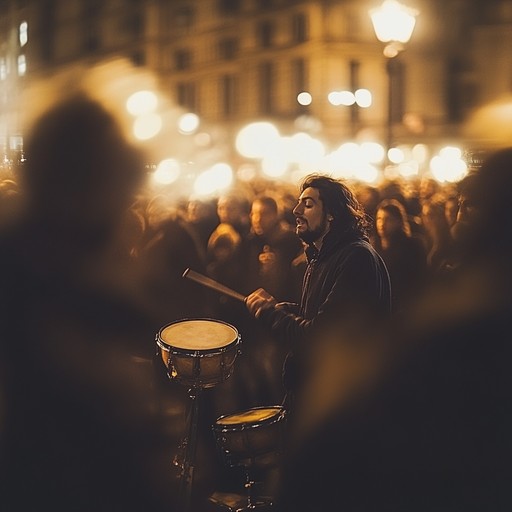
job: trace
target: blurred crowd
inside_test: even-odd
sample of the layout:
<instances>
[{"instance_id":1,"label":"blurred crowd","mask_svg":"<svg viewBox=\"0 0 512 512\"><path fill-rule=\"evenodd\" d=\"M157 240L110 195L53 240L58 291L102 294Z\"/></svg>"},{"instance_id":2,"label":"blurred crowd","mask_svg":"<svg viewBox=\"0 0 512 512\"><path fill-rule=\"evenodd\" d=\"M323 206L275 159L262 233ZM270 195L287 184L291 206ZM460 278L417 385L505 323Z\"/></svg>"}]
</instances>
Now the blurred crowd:
<instances>
[{"instance_id":1,"label":"blurred crowd","mask_svg":"<svg viewBox=\"0 0 512 512\"><path fill-rule=\"evenodd\" d=\"M202 405L196 480L201 498L232 483L230 469L221 467L210 430L217 417L249 407L278 404L283 400L281 370L287 348L253 320L242 302L181 277L189 267L245 295L262 286L280 301L298 301L306 262L292 212L298 194L293 185L262 179L235 185L228 193L212 198L185 197L177 203L146 185L141 157L124 141L108 113L88 99L79 96L56 108L34 126L26 148L27 162L0 183L1 340L0 423L2 475L9 510L32 510L36 503L51 503L54 510L168 510L175 498L172 461L180 437L184 435L187 388L169 379L154 340L161 327L189 318L215 318L236 327L241 336L241 352L231 378L205 392ZM512 171L511 159L508 153L487 180L474 181L477 171L456 184L440 184L432 178L386 180L377 186L350 183L372 221L371 242L386 263L391 278L395 324L388 336L409 347L391 365L380 362L378 374L385 373L377 394L367 391L357 406L337 393L336 365L316 362L311 372L332 402L328 415L312 421L283 484L285 510L334 510L334 504L343 503L338 510L474 510L501 510L503 483L510 474L503 461L511 442L502 435L510 425L508 359L506 314L510 308L509 231L511 178L500 171ZM477 232L469 228L477 211L480 216ZM487 507L477 508L491 496L496 500ZM306 409L315 417L314 397ZM326 347L325 358L339 356ZM462 495L465 507L453 508ZM22 492L28 483L32 494Z\"/></svg>"}]
</instances>

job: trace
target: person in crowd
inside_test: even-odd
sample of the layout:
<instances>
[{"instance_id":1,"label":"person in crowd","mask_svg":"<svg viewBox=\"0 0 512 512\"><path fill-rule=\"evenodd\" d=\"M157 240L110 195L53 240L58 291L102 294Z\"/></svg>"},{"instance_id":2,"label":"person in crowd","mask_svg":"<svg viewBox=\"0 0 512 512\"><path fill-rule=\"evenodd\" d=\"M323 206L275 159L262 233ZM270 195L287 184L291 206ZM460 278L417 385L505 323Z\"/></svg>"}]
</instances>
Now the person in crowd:
<instances>
[{"instance_id":1,"label":"person in crowd","mask_svg":"<svg viewBox=\"0 0 512 512\"><path fill-rule=\"evenodd\" d=\"M427 270L426 257L426 250L422 240L412 235L407 214L404 205L395 199L383 200L377 207L376 214L376 235L371 240L372 245L382 257L389 272L392 285L392 293L393 309L395 313L402 314L403 310L420 294L425 282Z\"/></svg>"},{"instance_id":2,"label":"person in crowd","mask_svg":"<svg viewBox=\"0 0 512 512\"><path fill-rule=\"evenodd\" d=\"M319 418L314 427L301 440L301 448L290 459L285 471L280 504L283 511L340 510L347 512L413 510L419 512L442 510L449 512L490 510L505 511L512 507L510 489L512 448L509 434L512 427L511 395L512 379L509 362L512 355L512 346L509 341L512 279L510 264L512 253L511 209L512 195L512 148L503 148L489 155L471 180L471 217L467 220L464 242L464 264L451 284L428 289L405 324L392 334L400 339L376 373L377 377L345 395L340 394L328 417ZM325 363L322 369L326 381L339 371L340 358L329 366Z\"/></svg>"},{"instance_id":3,"label":"person in crowd","mask_svg":"<svg viewBox=\"0 0 512 512\"><path fill-rule=\"evenodd\" d=\"M251 231L247 238L247 259L243 264L244 280L244 293L260 288L264 288L281 301L296 301L301 297L294 294L298 287L293 280L297 278L292 269L292 262L302 249L300 240L283 219L280 206L275 198L270 195L263 193L256 196L252 202L250 211ZM283 390L281 378L281 371L288 346L284 343L276 343L268 331L252 318L243 305L246 316L239 314L239 320L244 319L243 329L246 333L243 354L240 364L244 369L243 374L247 377L244 386L239 386L246 389L244 402L251 405L277 404L283 400Z\"/></svg>"},{"instance_id":4,"label":"person in crowd","mask_svg":"<svg viewBox=\"0 0 512 512\"><path fill-rule=\"evenodd\" d=\"M422 204L422 213L421 217L425 233L424 238L426 244L427 254L427 263L430 275L435 278L442 275L446 267L452 258L454 247L449 225L445 213L444 197L440 192Z\"/></svg>"},{"instance_id":5,"label":"person in crowd","mask_svg":"<svg viewBox=\"0 0 512 512\"><path fill-rule=\"evenodd\" d=\"M427 203L437 194L441 193L441 186L439 182L433 178L433 176L429 174L423 174L419 182L418 189L418 195L421 205Z\"/></svg>"},{"instance_id":6,"label":"person in crowd","mask_svg":"<svg viewBox=\"0 0 512 512\"><path fill-rule=\"evenodd\" d=\"M475 197L479 197L477 188L479 184L476 172L472 172L462 179L457 185L457 210L454 222L451 227L451 233L453 238L458 242L464 243L466 237L471 232L470 229L478 218L478 209L475 203Z\"/></svg>"},{"instance_id":7,"label":"person in crowd","mask_svg":"<svg viewBox=\"0 0 512 512\"><path fill-rule=\"evenodd\" d=\"M220 223L224 223L229 224L235 228L244 241L250 231L250 201L242 191L232 191L221 195L217 201L217 213Z\"/></svg>"},{"instance_id":8,"label":"person in crowd","mask_svg":"<svg viewBox=\"0 0 512 512\"><path fill-rule=\"evenodd\" d=\"M185 221L198 245L202 257L206 260L206 254L208 241L212 233L219 223L219 219L216 212L216 204L210 200L191 197L186 206Z\"/></svg>"},{"instance_id":9,"label":"person in crowd","mask_svg":"<svg viewBox=\"0 0 512 512\"><path fill-rule=\"evenodd\" d=\"M278 204L273 197L266 195L260 195L253 200L250 213L251 227L251 232L248 238L248 279L247 290L253 290L259 287L265 288L269 293L283 301L296 301L300 298L289 294L296 288L291 281L291 266L292 262L303 248L300 240L292 230L282 220Z\"/></svg>"},{"instance_id":10,"label":"person in crowd","mask_svg":"<svg viewBox=\"0 0 512 512\"><path fill-rule=\"evenodd\" d=\"M147 220L147 227L145 231L145 242L139 253L140 262L144 269L143 290L147 299L149 309L154 316L156 323L162 326L166 323L193 316L207 316L211 310L211 306L208 302L209 296L203 295L199 296L191 290L182 277L183 273L187 268L191 268L198 272L205 273L206 263L197 244L186 223L177 215L168 198L162 195L157 195L150 198L145 210L145 216Z\"/></svg>"},{"instance_id":11,"label":"person in crowd","mask_svg":"<svg viewBox=\"0 0 512 512\"><path fill-rule=\"evenodd\" d=\"M247 264L247 241L250 231L250 203L247 198L248 194L236 189L220 195L217 200L217 214L219 223L210 235L207 246L206 274L215 280L243 294L247 293L247 281L248 277ZM247 320L247 311L243 304L231 298L221 294L215 294L210 301L213 306L212 314L219 319L235 325L240 329Z\"/></svg>"},{"instance_id":12,"label":"person in crowd","mask_svg":"<svg viewBox=\"0 0 512 512\"><path fill-rule=\"evenodd\" d=\"M364 209L367 215L371 220L369 228L369 236L372 237L375 233L375 223L376 209L381 199L381 191L378 187L367 184L359 184L355 186L355 194L357 199Z\"/></svg>"},{"instance_id":13,"label":"person in crowd","mask_svg":"<svg viewBox=\"0 0 512 512\"><path fill-rule=\"evenodd\" d=\"M445 214L450 230L456 222L459 206L459 195L458 186L454 185L449 187L444 193Z\"/></svg>"},{"instance_id":14,"label":"person in crowd","mask_svg":"<svg viewBox=\"0 0 512 512\"><path fill-rule=\"evenodd\" d=\"M280 502L280 472L300 444L301 433L308 417L316 417L328 402L329 386L316 389L313 410L307 406L312 374L311 369L316 367L316 361L330 343L358 352L374 342L373 330L386 323L391 311L391 295L389 275L383 260L373 248L367 237L367 216L352 191L347 185L326 175L313 174L306 177L301 185L298 202L293 211L296 218L296 233L304 244L307 262L300 303L279 302L265 289L259 288L247 296L246 303L249 312L271 332L277 342L289 347L283 369L284 398L282 403L287 419L287 432L282 465L278 468L274 488ZM344 370L351 366L339 366L343 378L350 379Z\"/></svg>"},{"instance_id":15,"label":"person in crowd","mask_svg":"<svg viewBox=\"0 0 512 512\"><path fill-rule=\"evenodd\" d=\"M33 123L26 139L26 160L18 171L22 208L15 221L0 234L0 260L3 270L0 280L0 390L2 410L0 417L0 480L2 508L14 512L41 509L59 511L168 510L173 499L162 448L167 443L153 413L152 370L139 362L142 356L153 351L155 330L125 265L125 252L111 249L119 242L127 212L144 177L143 155L126 141L114 117L100 104L82 93L65 97Z\"/></svg>"},{"instance_id":16,"label":"person in crowd","mask_svg":"<svg viewBox=\"0 0 512 512\"><path fill-rule=\"evenodd\" d=\"M0 179L0 228L1 228L13 221L17 214L20 206L20 198L18 185L14 179L9 178Z\"/></svg>"},{"instance_id":17,"label":"person in crowd","mask_svg":"<svg viewBox=\"0 0 512 512\"><path fill-rule=\"evenodd\" d=\"M389 275L384 262L370 244L367 237L367 218L364 211L347 185L326 175L314 174L305 178L300 188L301 193L294 211L296 219L296 233L304 243L308 261L300 303L279 302L267 291L259 287L246 298L247 307L251 314L270 329L277 338L292 345L285 364L284 379L286 389L285 406L293 414L307 376L308 360L314 350L314 340L343 330L347 336L355 336L370 325L375 326L388 317L391 309L391 297Z\"/></svg>"},{"instance_id":18,"label":"person in crowd","mask_svg":"<svg viewBox=\"0 0 512 512\"><path fill-rule=\"evenodd\" d=\"M245 288L244 284L247 274L245 266L246 262L242 256L242 237L231 224L221 223L214 230L209 239L207 247L207 261L206 272L208 276L226 286L243 293ZM220 319L232 323L238 320L240 314L245 312L243 306L230 297L220 294L218 294L212 297L214 303L213 310L214 314Z\"/></svg>"}]
</instances>

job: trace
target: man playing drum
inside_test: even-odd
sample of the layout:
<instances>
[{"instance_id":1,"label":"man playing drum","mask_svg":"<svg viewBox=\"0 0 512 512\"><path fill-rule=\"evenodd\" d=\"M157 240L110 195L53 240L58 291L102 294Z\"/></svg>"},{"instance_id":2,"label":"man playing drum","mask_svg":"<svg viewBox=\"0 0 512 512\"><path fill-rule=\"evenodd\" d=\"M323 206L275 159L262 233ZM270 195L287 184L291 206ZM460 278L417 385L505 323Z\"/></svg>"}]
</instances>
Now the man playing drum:
<instances>
[{"instance_id":1,"label":"man playing drum","mask_svg":"<svg viewBox=\"0 0 512 512\"><path fill-rule=\"evenodd\" d=\"M306 388L313 361L318 358L315 353L327 338L338 344L348 340L350 345L359 343L366 335L368 326L377 329L389 316L391 307L389 275L384 262L370 244L367 236L368 218L352 192L345 184L325 175L313 174L306 177L300 188L301 193L293 212L296 219L296 233L304 243L307 265L303 281L300 304L279 302L261 287L246 297L246 305L251 314L270 329L277 337L289 343L291 347L284 366L283 377L286 394L283 404L287 411L287 415L295 417L296 405Z\"/></svg>"}]
</instances>

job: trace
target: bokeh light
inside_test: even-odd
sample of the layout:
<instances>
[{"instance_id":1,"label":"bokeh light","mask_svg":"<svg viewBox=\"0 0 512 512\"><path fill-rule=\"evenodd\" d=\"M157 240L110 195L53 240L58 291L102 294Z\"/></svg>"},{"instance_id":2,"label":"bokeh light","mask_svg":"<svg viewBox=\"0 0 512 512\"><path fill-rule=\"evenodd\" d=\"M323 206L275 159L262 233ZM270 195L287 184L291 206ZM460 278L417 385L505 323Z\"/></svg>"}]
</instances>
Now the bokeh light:
<instances>
[{"instance_id":1,"label":"bokeh light","mask_svg":"<svg viewBox=\"0 0 512 512\"><path fill-rule=\"evenodd\" d=\"M181 167L178 161L171 158L162 160L158 165L153 175L153 180L160 184L167 185L172 183L176 181L180 175Z\"/></svg>"},{"instance_id":2,"label":"bokeh light","mask_svg":"<svg viewBox=\"0 0 512 512\"><path fill-rule=\"evenodd\" d=\"M312 102L312 95L308 92L305 91L300 93L297 96L297 101L300 105L307 106L311 104Z\"/></svg>"},{"instance_id":3,"label":"bokeh light","mask_svg":"<svg viewBox=\"0 0 512 512\"><path fill-rule=\"evenodd\" d=\"M357 89L354 94L357 105L362 108L367 108L371 106L372 104L372 96L371 92L367 89Z\"/></svg>"},{"instance_id":4,"label":"bokeh light","mask_svg":"<svg viewBox=\"0 0 512 512\"><path fill-rule=\"evenodd\" d=\"M192 113L188 113L181 115L178 121L178 128L181 134L191 134L195 132L198 128L200 123L200 119L196 114Z\"/></svg>"},{"instance_id":5,"label":"bokeh light","mask_svg":"<svg viewBox=\"0 0 512 512\"><path fill-rule=\"evenodd\" d=\"M442 183L446 182L453 183L459 181L467 174L468 168L467 164L462 158L462 151L456 147L448 146L441 149L438 155L433 157L430 162L430 169L435 179Z\"/></svg>"},{"instance_id":6,"label":"bokeh light","mask_svg":"<svg viewBox=\"0 0 512 512\"><path fill-rule=\"evenodd\" d=\"M263 158L269 151L269 147L274 146L280 135L276 126L269 122L262 121L248 124L238 132L235 142L236 150L243 156L250 158Z\"/></svg>"},{"instance_id":7,"label":"bokeh light","mask_svg":"<svg viewBox=\"0 0 512 512\"><path fill-rule=\"evenodd\" d=\"M155 111L158 105L158 99L155 93L151 91L147 90L143 90L137 92L130 95L126 102L126 108L129 113L134 116L138 116L150 113Z\"/></svg>"},{"instance_id":8,"label":"bokeh light","mask_svg":"<svg viewBox=\"0 0 512 512\"><path fill-rule=\"evenodd\" d=\"M216 163L209 169L203 172L196 177L194 184L194 192L200 196L208 196L228 188L232 184L233 178L233 171L230 165L226 163Z\"/></svg>"},{"instance_id":9,"label":"bokeh light","mask_svg":"<svg viewBox=\"0 0 512 512\"><path fill-rule=\"evenodd\" d=\"M148 140L154 137L161 131L163 123L161 116L155 113L149 113L138 116L134 122L133 129L133 133L136 138L142 141L144 140Z\"/></svg>"}]
</instances>

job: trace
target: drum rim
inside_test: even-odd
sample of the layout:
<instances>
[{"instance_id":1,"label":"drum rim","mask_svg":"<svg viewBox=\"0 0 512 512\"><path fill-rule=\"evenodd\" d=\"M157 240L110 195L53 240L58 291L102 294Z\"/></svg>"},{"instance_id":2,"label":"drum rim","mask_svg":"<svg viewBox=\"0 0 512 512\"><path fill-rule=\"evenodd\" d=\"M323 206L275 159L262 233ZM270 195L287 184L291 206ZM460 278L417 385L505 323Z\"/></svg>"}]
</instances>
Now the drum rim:
<instances>
[{"instance_id":1,"label":"drum rim","mask_svg":"<svg viewBox=\"0 0 512 512\"><path fill-rule=\"evenodd\" d=\"M162 349L176 355L186 355L195 354L194 357L200 357L202 356L219 354L224 352L239 344L241 340L241 336L237 328L231 324L222 320L205 317L199 318L185 318L168 323L160 328L156 336L156 344ZM161 334L165 329L175 324L187 322L188 321L206 321L219 323L227 326L231 328L235 331L235 339L228 344L221 347L217 347L205 349L189 349L176 347L173 345L168 344L162 339Z\"/></svg>"},{"instance_id":2,"label":"drum rim","mask_svg":"<svg viewBox=\"0 0 512 512\"><path fill-rule=\"evenodd\" d=\"M250 428L257 428L266 424L280 421L284 419L286 414L286 410L284 406L280 405L276 405L272 406L260 406L249 408L232 413L219 416L215 421L213 426L214 430L222 431L239 430L249 427ZM218 422L223 419L245 412L258 410L262 410L264 409L275 409L278 413L268 418L266 418L257 422L241 422L237 424L219 424Z\"/></svg>"}]
</instances>

